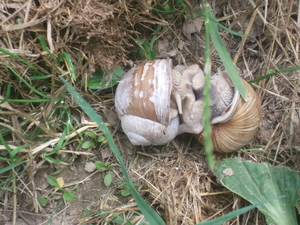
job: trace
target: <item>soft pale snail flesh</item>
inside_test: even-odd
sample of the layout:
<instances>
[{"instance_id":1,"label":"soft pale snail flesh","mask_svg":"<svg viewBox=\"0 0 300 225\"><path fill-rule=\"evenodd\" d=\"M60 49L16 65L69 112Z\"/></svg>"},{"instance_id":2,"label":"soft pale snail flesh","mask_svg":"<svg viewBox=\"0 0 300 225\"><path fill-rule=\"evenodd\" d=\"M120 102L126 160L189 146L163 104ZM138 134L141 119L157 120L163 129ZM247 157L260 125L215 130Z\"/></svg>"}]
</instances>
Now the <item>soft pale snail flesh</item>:
<instances>
[{"instance_id":1,"label":"soft pale snail flesh","mask_svg":"<svg viewBox=\"0 0 300 225\"><path fill-rule=\"evenodd\" d=\"M238 91L234 87L234 94L232 102L224 111L221 115L215 117L211 119L212 127L212 133L211 135L213 143L214 151L226 153L236 151L240 149L249 143L253 139L257 132L258 127L260 123L262 115L262 111L261 107L260 100L257 94L250 85L249 83L242 79L243 84L247 90L247 95L246 99L240 98ZM202 143L204 142L202 134L199 134L195 137ZM227 73L223 71L221 75L229 81L231 81Z\"/></svg>"}]
</instances>

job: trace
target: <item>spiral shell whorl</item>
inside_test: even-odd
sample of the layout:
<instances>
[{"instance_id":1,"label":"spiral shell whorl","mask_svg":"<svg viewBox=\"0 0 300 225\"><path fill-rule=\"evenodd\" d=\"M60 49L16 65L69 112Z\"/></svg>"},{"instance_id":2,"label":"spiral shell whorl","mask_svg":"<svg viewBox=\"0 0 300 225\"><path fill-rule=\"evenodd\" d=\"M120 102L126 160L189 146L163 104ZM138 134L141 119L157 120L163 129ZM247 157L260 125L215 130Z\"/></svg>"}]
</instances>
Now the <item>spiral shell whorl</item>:
<instances>
[{"instance_id":1,"label":"spiral shell whorl","mask_svg":"<svg viewBox=\"0 0 300 225\"><path fill-rule=\"evenodd\" d=\"M246 101L242 98L240 98L236 109L234 113L230 119L224 122L212 125L212 138L214 149L214 151L226 153L237 151L249 143L254 136L256 135L257 129L261 121L262 111L259 98L257 94L250 85L246 81L242 80L243 83L247 90L247 94ZM201 134L197 136L199 142L203 143L203 138Z\"/></svg>"}]
</instances>

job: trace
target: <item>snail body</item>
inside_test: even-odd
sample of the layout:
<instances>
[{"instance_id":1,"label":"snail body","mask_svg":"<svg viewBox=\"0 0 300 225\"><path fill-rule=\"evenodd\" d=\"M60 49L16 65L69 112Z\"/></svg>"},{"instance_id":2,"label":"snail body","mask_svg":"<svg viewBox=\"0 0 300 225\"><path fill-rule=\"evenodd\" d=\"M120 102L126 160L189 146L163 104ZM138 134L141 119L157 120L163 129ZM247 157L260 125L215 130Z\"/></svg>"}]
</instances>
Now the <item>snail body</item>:
<instances>
[{"instance_id":1,"label":"snail body","mask_svg":"<svg viewBox=\"0 0 300 225\"><path fill-rule=\"evenodd\" d=\"M254 137L256 133L261 120L262 115L262 111L259 98L257 94L253 89L249 83L242 79L242 81L247 91L246 99L240 98L238 91L234 87L234 94L232 98L232 103L226 107L222 114L211 119L212 131L211 135L213 144L214 151L226 153L236 151L240 149L249 143ZM204 143L202 134L197 134L196 137L200 143ZM225 77L229 77L227 73L223 71L222 74Z\"/></svg>"}]
</instances>

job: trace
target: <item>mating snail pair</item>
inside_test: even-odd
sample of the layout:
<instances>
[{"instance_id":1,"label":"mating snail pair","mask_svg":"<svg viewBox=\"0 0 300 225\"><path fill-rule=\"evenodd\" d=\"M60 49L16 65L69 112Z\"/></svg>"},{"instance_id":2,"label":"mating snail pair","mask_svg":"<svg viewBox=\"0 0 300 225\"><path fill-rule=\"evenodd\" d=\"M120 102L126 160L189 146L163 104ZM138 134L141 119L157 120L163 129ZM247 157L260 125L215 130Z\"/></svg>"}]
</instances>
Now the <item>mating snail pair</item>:
<instances>
[{"instance_id":1,"label":"mating snail pair","mask_svg":"<svg viewBox=\"0 0 300 225\"><path fill-rule=\"evenodd\" d=\"M174 139L177 135L185 132L194 134L199 141L202 142L202 129L204 74L198 65L172 67L172 63L170 59L159 59L140 64L127 72L120 82L116 91L115 100L116 111L121 121L122 128L129 139L134 145L160 145L165 144ZM211 98L211 107L212 138L215 151L224 152L230 152L238 150L247 144L254 136L260 122L261 116L261 107L259 97L248 83L242 80L248 92L246 100L242 99L230 80L229 75L225 72L218 71L218 74L211 77L211 88L210 92Z\"/></svg>"}]
</instances>

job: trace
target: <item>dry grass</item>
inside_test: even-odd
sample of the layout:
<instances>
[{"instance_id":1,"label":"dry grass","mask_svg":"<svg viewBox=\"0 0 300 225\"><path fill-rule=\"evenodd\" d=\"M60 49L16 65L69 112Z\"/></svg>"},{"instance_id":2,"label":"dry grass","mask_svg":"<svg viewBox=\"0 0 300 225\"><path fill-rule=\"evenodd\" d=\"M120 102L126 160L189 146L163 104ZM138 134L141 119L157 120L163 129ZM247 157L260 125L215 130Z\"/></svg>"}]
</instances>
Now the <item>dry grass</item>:
<instances>
[{"instance_id":1,"label":"dry grass","mask_svg":"<svg viewBox=\"0 0 300 225\"><path fill-rule=\"evenodd\" d=\"M86 130L101 134L94 125L86 122L85 116L64 91L58 76L62 74L67 77L69 72L66 64L57 65L40 46L39 37L44 36L51 52L56 56L65 53L70 54L78 77L72 84L106 120L122 152L133 181L140 184L139 191L146 199L162 216L168 224L192 224L217 217L249 204L221 187L206 165L202 149L189 135L182 135L167 146L159 148L150 147L143 150L130 144L117 125L113 105L113 90L108 90L97 95L87 88L87 80L96 68L111 70L116 66L125 67L138 60L135 40L139 38L150 39L158 24L166 27L158 38L157 44L159 57L172 56L174 63L198 63L203 66L204 39L203 28L198 24L187 29L184 14L164 16L152 10L150 6L162 9L159 1L110 0L98 1L79 0L76 4L66 0L47 0L23 1L0 2L0 46L20 56L45 74L53 74L51 80L29 80L33 73L29 67L18 60L0 53L0 95L5 96L10 82L13 98L30 100L39 98L7 68L7 63L30 84L51 97L51 101L35 103L22 102L12 102L0 105L0 118L1 132L12 148L25 144L29 147L22 150L18 157L27 160L28 170L17 179L17 194L4 190L0 190L0 223L11 224L12 212L17 212L16 224L39 224L46 221L57 205L57 201L52 201L45 207L40 207L35 200L37 195L45 195L50 188L43 182L45 175L63 167L47 163L41 155L52 150L51 144L57 142L59 135L66 125L60 121L59 112L60 106L55 102L55 98L63 98L75 118L82 124L75 125L69 144L57 153L57 157L65 156L68 168L72 169L78 161L83 171L83 164L87 161L100 160L115 164L114 157L104 156L108 146L102 145L97 149L81 150L76 149L77 139ZM300 24L299 7L294 0L253 1L223 0L210 2L220 23L237 32L251 34L246 37L237 37L221 29L220 34L242 77L247 81L265 75L271 69L278 70L299 65ZM223 155L217 153L216 160L236 156L257 162L268 162L274 165L280 165L299 171L300 153L300 130L299 71L278 74L253 85L262 100L263 118L258 134L248 147L260 147L265 150ZM103 211L108 210L138 221L141 216L132 214L136 208L130 197L122 198L118 193L119 186L114 183L110 189L101 189L100 199L78 201L76 206L65 202L55 217L57 223L64 221L68 224L107 223L95 212L83 217L81 213L86 206L83 201L102 201L93 205L93 209ZM265 224L263 216L256 210L252 210L227 224ZM73 180L69 178L69 182L85 184L96 179L95 175L83 174L80 178ZM214 48L212 53L213 71L223 66ZM187 9L198 9L197 1L186 0ZM0 176L1 183L10 177L12 173L8 172ZM5 149L0 145L0 156L7 157ZM116 169L115 178L123 176ZM41 179L37 181L37 174L41 174ZM0 160L0 165L6 163Z\"/></svg>"}]
</instances>

